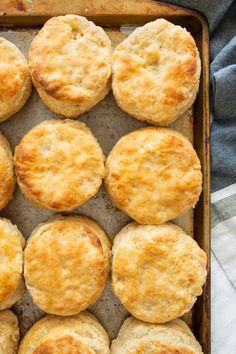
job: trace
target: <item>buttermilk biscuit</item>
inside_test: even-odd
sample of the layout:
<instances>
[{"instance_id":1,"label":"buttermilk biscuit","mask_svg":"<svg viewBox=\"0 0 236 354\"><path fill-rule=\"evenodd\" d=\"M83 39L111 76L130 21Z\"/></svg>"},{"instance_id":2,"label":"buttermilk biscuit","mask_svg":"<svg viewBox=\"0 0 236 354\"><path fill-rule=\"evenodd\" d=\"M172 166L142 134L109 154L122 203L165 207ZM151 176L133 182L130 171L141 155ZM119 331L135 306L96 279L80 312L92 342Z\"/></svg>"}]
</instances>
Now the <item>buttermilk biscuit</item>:
<instances>
[{"instance_id":1,"label":"buttermilk biscuit","mask_svg":"<svg viewBox=\"0 0 236 354\"><path fill-rule=\"evenodd\" d=\"M94 316L87 312L84 312L76 316L68 317L48 316L44 317L34 324L25 336L21 342L18 354L87 354L110 354L109 345L109 338L106 332L102 326Z\"/></svg>"},{"instance_id":2,"label":"buttermilk biscuit","mask_svg":"<svg viewBox=\"0 0 236 354\"><path fill-rule=\"evenodd\" d=\"M0 122L5 121L21 109L26 102L30 95L31 91L31 80L27 62L25 57L15 45L4 38L0 36Z\"/></svg>"},{"instance_id":3,"label":"buttermilk biscuit","mask_svg":"<svg viewBox=\"0 0 236 354\"><path fill-rule=\"evenodd\" d=\"M4 310L6 311L0 311L0 354L17 354L18 344L20 335L19 334L18 321L16 316L9 310Z\"/></svg>"},{"instance_id":4,"label":"buttermilk biscuit","mask_svg":"<svg viewBox=\"0 0 236 354\"><path fill-rule=\"evenodd\" d=\"M203 354L200 344L198 343L193 334L185 322L179 319L163 324L151 324L140 321L130 316L123 324L119 332L117 339L113 340L111 348L111 353L114 354L184 354Z\"/></svg>"},{"instance_id":5,"label":"buttermilk biscuit","mask_svg":"<svg viewBox=\"0 0 236 354\"><path fill-rule=\"evenodd\" d=\"M15 302L19 300L23 293L24 289L24 285L22 273L23 273L23 255L24 239L17 227L10 222L10 220L4 218L0 218L0 310L2 310L11 307Z\"/></svg>"},{"instance_id":6,"label":"buttermilk biscuit","mask_svg":"<svg viewBox=\"0 0 236 354\"><path fill-rule=\"evenodd\" d=\"M25 261L24 274L27 288L33 299L34 303L46 312L63 316L76 314L85 309L99 298L103 290L110 266L110 241L100 227L93 221L85 217L79 216L57 216L44 223L40 224L32 233L25 249Z\"/></svg>"},{"instance_id":7,"label":"buttermilk biscuit","mask_svg":"<svg viewBox=\"0 0 236 354\"><path fill-rule=\"evenodd\" d=\"M84 123L68 119L64 120L47 120L38 125L28 132L22 139L16 149L14 159L15 169L18 183L24 195L34 203L45 208L58 211L74 209L95 195L99 188L105 175L104 158L102 151L96 139Z\"/></svg>"},{"instance_id":8,"label":"buttermilk biscuit","mask_svg":"<svg viewBox=\"0 0 236 354\"><path fill-rule=\"evenodd\" d=\"M140 225L134 222L128 225L116 236L113 247L112 276L112 285L115 293L120 299L125 308L134 316L141 320L153 323L163 323L181 316L190 310L194 304L197 298L202 292L202 287L206 279L206 254L190 236L186 235L184 231L179 227L170 223L159 225Z\"/></svg>"},{"instance_id":9,"label":"buttermilk biscuit","mask_svg":"<svg viewBox=\"0 0 236 354\"><path fill-rule=\"evenodd\" d=\"M177 132L167 128L147 127L130 133L119 140L113 148L108 157L106 164L106 178L105 183L109 193L115 204L139 223L144 224L159 224L172 219L184 213L189 209L194 207L199 198L201 192L202 178L200 162L195 151L190 143L184 136Z\"/></svg>"},{"instance_id":10,"label":"buttermilk biscuit","mask_svg":"<svg viewBox=\"0 0 236 354\"><path fill-rule=\"evenodd\" d=\"M122 109L138 119L148 121L155 124L166 125L174 121L190 108L195 100L198 91L201 66L199 55L194 39L185 29L175 25L163 19L159 19L143 26L137 29L126 39L116 47L112 57L112 68L113 76L112 87L115 98L118 104Z\"/></svg>"},{"instance_id":11,"label":"buttermilk biscuit","mask_svg":"<svg viewBox=\"0 0 236 354\"><path fill-rule=\"evenodd\" d=\"M75 15L66 15L52 18L47 22L32 42L29 53L29 66L33 82L44 104L50 108L54 112L70 117L75 117L89 110L106 96L110 89L111 61L111 42L102 28L97 26L83 17Z\"/></svg>"},{"instance_id":12,"label":"buttermilk biscuit","mask_svg":"<svg viewBox=\"0 0 236 354\"><path fill-rule=\"evenodd\" d=\"M11 148L5 136L0 132L0 210L2 210L12 198L15 187L15 180L13 168L13 158Z\"/></svg>"}]
</instances>

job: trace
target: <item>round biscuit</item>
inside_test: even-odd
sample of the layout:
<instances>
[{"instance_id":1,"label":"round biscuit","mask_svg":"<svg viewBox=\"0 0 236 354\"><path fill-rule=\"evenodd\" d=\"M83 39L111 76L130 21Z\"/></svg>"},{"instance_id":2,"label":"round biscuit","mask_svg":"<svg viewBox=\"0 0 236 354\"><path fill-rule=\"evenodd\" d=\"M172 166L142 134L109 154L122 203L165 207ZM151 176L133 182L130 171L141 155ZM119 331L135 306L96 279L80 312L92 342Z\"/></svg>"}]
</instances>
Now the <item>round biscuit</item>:
<instances>
[{"instance_id":1,"label":"round biscuit","mask_svg":"<svg viewBox=\"0 0 236 354\"><path fill-rule=\"evenodd\" d=\"M102 28L89 21L84 17L73 15L67 15L54 17L47 21L43 27L32 41L29 52L29 66L33 82L44 104L53 111L68 117L75 117L89 110L106 96L110 89L111 61L111 43L108 37Z\"/></svg>"},{"instance_id":2,"label":"round biscuit","mask_svg":"<svg viewBox=\"0 0 236 354\"><path fill-rule=\"evenodd\" d=\"M34 324L25 336L21 342L18 354L41 354L45 353L50 354L94 354L92 353L101 354L110 354L109 345L109 338L106 332L102 326L94 316L87 312L83 312L78 315L69 317L47 316L44 317Z\"/></svg>"},{"instance_id":3,"label":"round biscuit","mask_svg":"<svg viewBox=\"0 0 236 354\"><path fill-rule=\"evenodd\" d=\"M32 233L28 241L25 251L25 261L24 274L27 288L35 304L45 312L64 316L76 314L85 309L99 298L104 288L106 280L110 267L110 241L101 228L93 221L85 217L76 215L66 216L59 215L52 218L46 222L39 225Z\"/></svg>"},{"instance_id":4,"label":"round biscuit","mask_svg":"<svg viewBox=\"0 0 236 354\"><path fill-rule=\"evenodd\" d=\"M141 224L160 224L175 218L195 206L199 198L202 187L202 178L200 162L196 153L188 139L181 134L171 129L154 127L147 127L132 132L121 138L115 145L109 155L106 162L106 175L105 184L110 195L116 206L125 212L131 217Z\"/></svg>"},{"instance_id":5,"label":"round biscuit","mask_svg":"<svg viewBox=\"0 0 236 354\"><path fill-rule=\"evenodd\" d=\"M203 354L200 344L199 344L191 331L184 321L177 319L164 324L152 324L143 322L131 317L125 320L119 332L117 339L113 340L111 348L111 354L175 354L179 353L184 354Z\"/></svg>"},{"instance_id":6,"label":"round biscuit","mask_svg":"<svg viewBox=\"0 0 236 354\"><path fill-rule=\"evenodd\" d=\"M202 288L206 279L206 266L207 258L205 253L191 237L187 235L180 227L170 223L159 225L140 225L134 222L122 229L115 238L112 252L113 256L112 267L112 286L114 291L124 306L132 315L141 320L153 323L163 323L181 316L190 310L196 301L198 296L202 294Z\"/></svg>"},{"instance_id":7,"label":"round biscuit","mask_svg":"<svg viewBox=\"0 0 236 354\"><path fill-rule=\"evenodd\" d=\"M0 37L0 105L0 123L8 119L22 108L30 96L32 87L30 75L27 61L23 54L15 45L6 39L2 37Z\"/></svg>"},{"instance_id":8,"label":"round biscuit","mask_svg":"<svg viewBox=\"0 0 236 354\"><path fill-rule=\"evenodd\" d=\"M195 100L199 87L199 83L201 68L199 53L194 40L190 33L183 28L175 25L163 19L159 19L143 26L137 29L122 42L117 46L112 56L112 73L113 77L112 86L113 92L118 105L126 112L140 120L144 120L159 125L167 125L174 121L185 113L192 105Z\"/></svg>"},{"instance_id":9,"label":"round biscuit","mask_svg":"<svg viewBox=\"0 0 236 354\"><path fill-rule=\"evenodd\" d=\"M23 249L25 241L23 237L17 227L17 226L12 224L10 220L4 218L0 218L0 310L2 310L10 307L18 301L21 297L24 291L23 270Z\"/></svg>"},{"instance_id":10,"label":"round biscuit","mask_svg":"<svg viewBox=\"0 0 236 354\"><path fill-rule=\"evenodd\" d=\"M2 210L8 203L12 198L15 187L15 179L13 167L13 158L11 148L9 143L6 137L0 132L0 166L1 170L0 175L0 210Z\"/></svg>"},{"instance_id":11,"label":"round biscuit","mask_svg":"<svg viewBox=\"0 0 236 354\"><path fill-rule=\"evenodd\" d=\"M31 201L37 205L49 209L59 211L71 210L79 206L95 195L99 188L105 175L104 158L102 151L96 139L84 123L68 119L63 120L59 119L50 119L42 122L27 133L21 140L15 151L14 162L17 181L24 195Z\"/></svg>"},{"instance_id":12,"label":"round biscuit","mask_svg":"<svg viewBox=\"0 0 236 354\"><path fill-rule=\"evenodd\" d=\"M20 336L17 317L13 314L13 312L9 310L3 310L5 311L0 311L0 354L17 354L19 340Z\"/></svg>"}]
</instances>

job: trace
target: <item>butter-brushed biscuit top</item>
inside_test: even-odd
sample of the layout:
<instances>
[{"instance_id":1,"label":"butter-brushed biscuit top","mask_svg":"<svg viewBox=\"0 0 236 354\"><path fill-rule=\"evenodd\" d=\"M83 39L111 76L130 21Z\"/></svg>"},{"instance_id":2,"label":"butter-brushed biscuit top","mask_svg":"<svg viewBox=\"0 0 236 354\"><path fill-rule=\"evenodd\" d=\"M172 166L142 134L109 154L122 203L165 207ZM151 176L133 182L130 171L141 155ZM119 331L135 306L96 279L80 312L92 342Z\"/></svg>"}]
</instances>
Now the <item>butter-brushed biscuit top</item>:
<instances>
[{"instance_id":1,"label":"butter-brushed biscuit top","mask_svg":"<svg viewBox=\"0 0 236 354\"><path fill-rule=\"evenodd\" d=\"M3 310L5 311L0 311L0 354L17 354L18 350L18 344L20 336L17 317L13 314L13 312L9 310Z\"/></svg>"},{"instance_id":2,"label":"butter-brushed biscuit top","mask_svg":"<svg viewBox=\"0 0 236 354\"><path fill-rule=\"evenodd\" d=\"M15 179L13 167L13 158L11 148L9 143L6 137L0 132L0 210L2 210L12 198L15 187Z\"/></svg>"},{"instance_id":3,"label":"butter-brushed biscuit top","mask_svg":"<svg viewBox=\"0 0 236 354\"><path fill-rule=\"evenodd\" d=\"M12 224L10 220L4 218L0 218L0 310L10 308L14 303L20 299L24 291L23 270L23 249L25 241L23 237L17 227L17 226Z\"/></svg>"},{"instance_id":4,"label":"butter-brushed biscuit top","mask_svg":"<svg viewBox=\"0 0 236 354\"><path fill-rule=\"evenodd\" d=\"M104 158L102 151L96 139L84 123L68 119L63 120L57 119L50 119L42 122L27 133L21 140L15 151L14 161L17 178L18 183L24 195L34 203L42 207L58 211L70 210L77 207L95 195L99 188L105 175Z\"/></svg>"},{"instance_id":5,"label":"butter-brushed biscuit top","mask_svg":"<svg viewBox=\"0 0 236 354\"><path fill-rule=\"evenodd\" d=\"M104 288L106 280L110 267L110 241L103 231L94 221L82 216L70 215L72 216L57 216L50 219L46 222L39 225L32 233L25 249L25 259L24 274L27 288L35 304L45 312L64 316L76 314L85 309L99 298Z\"/></svg>"},{"instance_id":6,"label":"butter-brushed biscuit top","mask_svg":"<svg viewBox=\"0 0 236 354\"><path fill-rule=\"evenodd\" d=\"M198 91L201 68L199 53L194 40L190 33L184 28L175 25L163 19L159 19L143 26L137 29L122 42L117 46L112 56L112 72L113 76L112 87L115 98L119 106L126 112L140 120L144 120L159 125L167 125L178 118L191 107L196 97Z\"/></svg>"},{"instance_id":7,"label":"butter-brushed biscuit top","mask_svg":"<svg viewBox=\"0 0 236 354\"><path fill-rule=\"evenodd\" d=\"M62 16L54 17L47 21L43 27L32 41L29 52L29 65L33 82L39 94L45 105L55 112L70 117L75 117L89 110L106 96L110 89L111 61L111 43L108 37L102 28L89 21L85 17L74 15L66 15Z\"/></svg>"},{"instance_id":8,"label":"butter-brushed biscuit top","mask_svg":"<svg viewBox=\"0 0 236 354\"><path fill-rule=\"evenodd\" d=\"M200 162L198 157L189 140L179 133L169 128L147 127L132 132L122 137L115 145L109 155L106 162L106 176L105 183L108 191L112 199L117 206L138 222L142 224L160 224L175 218L195 206L199 198L202 187L202 178Z\"/></svg>"},{"instance_id":9,"label":"butter-brushed biscuit top","mask_svg":"<svg viewBox=\"0 0 236 354\"><path fill-rule=\"evenodd\" d=\"M23 54L15 45L6 39L0 36L0 122L4 121L8 119L14 114L20 110L26 102L30 95L32 86L31 84L31 80L27 61Z\"/></svg>"},{"instance_id":10,"label":"butter-brushed biscuit top","mask_svg":"<svg viewBox=\"0 0 236 354\"><path fill-rule=\"evenodd\" d=\"M191 331L185 322L179 319L173 320L164 324L154 324L146 323L132 317L125 320L119 332L117 339L113 340L111 348L111 354L186 354L203 354L201 347Z\"/></svg>"},{"instance_id":11,"label":"butter-brushed biscuit top","mask_svg":"<svg viewBox=\"0 0 236 354\"><path fill-rule=\"evenodd\" d=\"M47 316L44 317L34 324L21 341L18 354L96 354L110 354L109 345L109 338L106 332L102 326L94 316L87 312L83 312L78 315L69 317Z\"/></svg>"},{"instance_id":12,"label":"butter-brushed biscuit top","mask_svg":"<svg viewBox=\"0 0 236 354\"><path fill-rule=\"evenodd\" d=\"M206 266L207 258L205 253L191 237L185 234L183 230L175 224L169 223L158 225L140 225L134 222L122 229L115 238L112 252L113 256L112 267L112 286L115 293L119 298L124 307L135 317L141 320L153 323L163 323L179 317L189 311L192 307L197 299L202 293L202 288L206 279Z\"/></svg>"}]
</instances>

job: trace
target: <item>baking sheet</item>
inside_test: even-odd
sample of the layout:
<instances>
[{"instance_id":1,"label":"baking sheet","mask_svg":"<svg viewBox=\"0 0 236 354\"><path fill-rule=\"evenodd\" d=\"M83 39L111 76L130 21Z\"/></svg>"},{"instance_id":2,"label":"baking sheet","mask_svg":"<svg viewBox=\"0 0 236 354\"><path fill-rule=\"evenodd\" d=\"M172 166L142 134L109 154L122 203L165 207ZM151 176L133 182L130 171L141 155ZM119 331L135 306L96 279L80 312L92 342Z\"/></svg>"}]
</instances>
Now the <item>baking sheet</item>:
<instances>
[{"instance_id":1,"label":"baking sheet","mask_svg":"<svg viewBox=\"0 0 236 354\"><path fill-rule=\"evenodd\" d=\"M109 95L89 112L80 116L79 120L87 124L97 138L106 156L119 138L129 132L144 126L148 124L139 121L131 117L125 113L117 106L111 92ZM22 110L9 120L1 124L0 128L7 137L13 149L19 142L22 136L30 129L43 120L51 118L57 118L61 116L54 113L44 106L35 90L33 90L32 95ZM104 229L111 239L131 220L129 217L115 207L105 192L102 186L98 194L93 198L73 212L88 216L97 221ZM28 238L32 230L41 222L46 220L53 212L32 205L21 193L17 186L13 199L1 213L0 215L8 218L17 225L26 239ZM89 308L101 322L108 332L111 339L115 337L124 319L128 313L113 294L108 281L103 295L100 300ZM22 335L30 328L35 321L44 314L33 304L27 290L22 298L13 308L19 319ZM22 52L27 56L28 48L37 30L27 29L29 30L6 30L1 32L0 35L15 43ZM192 109L185 115L170 126L187 136L193 142L193 122ZM114 46L127 36L135 27L124 26L120 29L116 28L109 28L106 30ZM175 220L189 235L193 236L193 212L191 211L182 217ZM186 320L191 327L191 313L185 316Z\"/></svg>"}]
</instances>

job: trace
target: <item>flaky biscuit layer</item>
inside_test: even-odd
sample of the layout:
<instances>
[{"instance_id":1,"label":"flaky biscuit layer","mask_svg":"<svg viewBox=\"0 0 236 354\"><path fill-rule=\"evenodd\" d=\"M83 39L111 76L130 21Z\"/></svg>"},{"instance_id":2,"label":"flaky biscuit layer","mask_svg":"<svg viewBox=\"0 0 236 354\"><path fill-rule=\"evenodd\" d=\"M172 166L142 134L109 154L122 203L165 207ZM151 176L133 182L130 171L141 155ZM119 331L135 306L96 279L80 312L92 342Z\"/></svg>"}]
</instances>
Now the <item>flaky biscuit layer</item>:
<instances>
[{"instance_id":1,"label":"flaky biscuit layer","mask_svg":"<svg viewBox=\"0 0 236 354\"><path fill-rule=\"evenodd\" d=\"M201 347L184 321L177 319L164 324L152 324L143 322L131 317L125 320L119 332L117 339L113 340L110 353L115 354L178 354L203 354Z\"/></svg>"},{"instance_id":2,"label":"flaky biscuit layer","mask_svg":"<svg viewBox=\"0 0 236 354\"><path fill-rule=\"evenodd\" d=\"M42 122L27 133L20 142L15 151L14 161L17 178L18 183L24 195L34 203L42 207L58 211L70 210L76 208L96 194L100 186L105 175L104 158L102 151L96 139L84 123L68 119L63 120L57 119L50 119Z\"/></svg>"},{"instance_id":3,"label":"flaky biscuit layer","mask_svg":"<svg viewBox=\"0 0 236 354\"><path fill-rule=\"evenodd\" d=\"M84 17L73 15L62 16L54 17L47 21L32 42L29 53L29 65L33 82L39 94L45 105L55 112L70 117L75 117L89 110L106 96L110 89L111 61L111 42L102 28L89 21Z\"/></svg>"},{"instance_id":4,"label":"flaky biscuit layer","mask_svg":"<svg viewBox=\"0 0 236 354\"><path fill-rule=\"evenodd\" d=\"M167 125L183 115L192 105L195 100L198 91L201 68L201 64L197 47L193 38L184 28L175 25L163 19L159 19L143 26L137 29L126 39L116 47L112 57L112 72L113 76L112 87L114 95L119 106L126 112L140 120L144 120L159 125Z\"/></svg>"},{"instance_id":5,"label":"flaky biscuit layer","mask_svg":"<svg viewBox=\"0 0 236 354\"><path fill-rule=\"evenodd\" d=\"M23 270L23 249L25 241L23 237L17 227L17 226L12 224L10 220L4 218L0 218L0 254L1 258L0 267L0 310L2 310L11 307L17 301L20 299L24 291Z\"/></svg>"},{"instance_id":6,"label":"flaky biscuit layer","mask_svg":"<svg viewBox=\"0 0 236 354\"><path fill-rule=\"evenodd\" d=\"M9 143L6 137L0 132L0 210L2 210L12 198L15 187L15 179L13 167L13 158L11 148Z\"/></svg>"},{"instance_id":7,"label":"flaky biscuit layer","mask_svg":"<svg viewBox=\"0 0 236 354\"><path fill-rule=\"evenodd\" d=\"M17 317L9 310L3 310L5 311L0 311L0 354L17 354L18 344L20 336Z\"/></svg>"},{"instance_id":8,"label":"flaky biscuit layer","mask_svg":"<svg viewBox=\"0 0 236 354\"><path fill-rule=\"evenodd\" d=\"M41 224L33 231L30 237L25 250L25 261L24 274L27 288L33 299L34 303L46 312L63 316L76 314L80 312L96 301L102 293L110 267L110 242L102 229L93 221L87 218L80 216L72 215L70 216L56 216Z\"/></svg>"},{"instance_id":9,"label":"flaky biscuit layer","mask_svg":"<svg viewBox=\"0 0 236 354\"><path fill-rule=\"evenodd\" d=\"M30 75L26 59L19 49L12 43L4 38L0 36L0 122L4 121L8 119L22 108L31 94L31 90L32 88Z\"/></svg>"},{"instance_id":10,"label":"flaky biscuit layer","mask_svg":"<svg viewBox=\"0 0 236 354\"><path fill-rule=\"evenodd\" d=\"M94 316L87 312L83 312L76 316L67 317L49 316L45 316L33 325L21 342L18 354L44 354L42 353L53 354L77 354L81 353L86 354L109 354L109 339L106 332Z\"/></svg>"},{"instance_id":11,"label":"flaky biscuit layer","mask_svg":"<svg viewBox=\"0 0 236 354\"><path fill-rule=\"evenodd\" d=\"M105 183L108 191L112 199L117 206L138 222L144 224L160 224L175 218L195 206L199 198L202 187L202 178L200 162L196 153L188 139L181 134L171 129L154 127L147 127L132 132L122 137L115 145L109 155L106 162L106 174Z\"/></svg>"},{"instance_id":12,"label":"flaky biscuit layer","mask_svg":"<svg viewBox=\"0 0 236 354\"><path fill-rule=\"evenodd\" d=\"M196 301L198 296L202 294L202 288L206 279L206 265L207 259L205 253L191 237L186 235L182 229L174 224L168 223L160 225L140 225L136 223L131 223L121 230L115 238L112 253L113 253L112 270L112 286L115 293L120 299L125 308L137 318L141 320L153 323L163 323L181 316L190 310Z\"/></svg>"}]
</instances>

